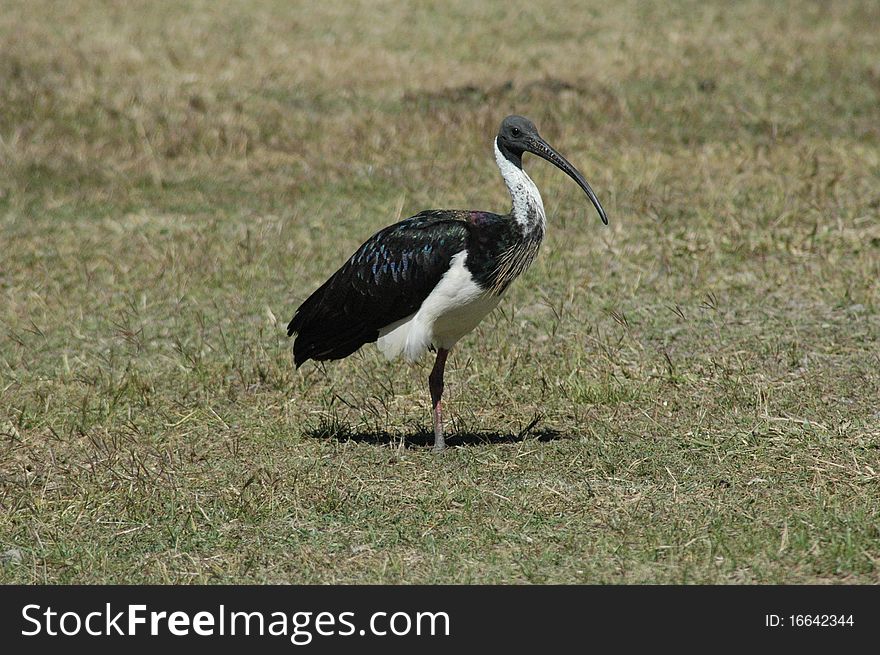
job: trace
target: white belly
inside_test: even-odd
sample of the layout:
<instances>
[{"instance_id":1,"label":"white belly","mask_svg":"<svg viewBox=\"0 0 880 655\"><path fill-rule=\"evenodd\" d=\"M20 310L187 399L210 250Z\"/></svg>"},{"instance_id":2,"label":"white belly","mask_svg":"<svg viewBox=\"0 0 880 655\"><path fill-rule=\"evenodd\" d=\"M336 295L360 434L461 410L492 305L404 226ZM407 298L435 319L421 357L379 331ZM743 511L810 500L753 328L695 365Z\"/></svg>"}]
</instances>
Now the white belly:
<instances>
[{"instance_id":1,"label":"white belly","mask_svg":"<svg viewBox=\"0 0 880 655\"><path fill-rule=\"evenodd\" d=\"M498 296L484 292L476 283L464 264L468 252L462 251L452 258L450 268L416 313L382 329L376 345L390 360L403 353L408 360L413 361L419 357L431 346L449 350L465 335L474 329L484 317L494 309L500 300Z\"/></svg>"},{"instance_id":2,"label":"white belly","mask_svg":"<svg viewBox=\"0 0 880 655\"><path fill-rule=\"evenodd\" d=\"M449 310L438 317L433 324L433 334L432 345L448 350L452 348L461 338L473 330L497 305L500 299L498 296L483 294L464 305Z\"/></svg>"}]
</instances>

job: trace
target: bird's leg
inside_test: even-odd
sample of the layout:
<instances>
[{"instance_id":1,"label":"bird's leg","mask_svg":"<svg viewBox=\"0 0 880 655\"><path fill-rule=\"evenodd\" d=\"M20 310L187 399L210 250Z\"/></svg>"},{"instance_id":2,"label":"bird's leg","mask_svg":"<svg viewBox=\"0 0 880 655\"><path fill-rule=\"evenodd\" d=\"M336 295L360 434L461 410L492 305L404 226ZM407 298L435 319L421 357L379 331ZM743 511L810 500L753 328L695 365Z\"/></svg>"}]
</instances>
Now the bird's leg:
<instances>
[{"instance_id":1,"label":"bird's leg","mask_svg":"<svg viewBox=\"0 0 880 655\"><path fill-rule=\"evenodd\" d=\"M433 418L435 442L434 451L442 451L445 447L445 442L443 432L441 401L444 385L444 371L446 361L449 351L442 348L438 348L435 362L432 370L428 378L433 408Z\"/></svg>"}]
</instances>

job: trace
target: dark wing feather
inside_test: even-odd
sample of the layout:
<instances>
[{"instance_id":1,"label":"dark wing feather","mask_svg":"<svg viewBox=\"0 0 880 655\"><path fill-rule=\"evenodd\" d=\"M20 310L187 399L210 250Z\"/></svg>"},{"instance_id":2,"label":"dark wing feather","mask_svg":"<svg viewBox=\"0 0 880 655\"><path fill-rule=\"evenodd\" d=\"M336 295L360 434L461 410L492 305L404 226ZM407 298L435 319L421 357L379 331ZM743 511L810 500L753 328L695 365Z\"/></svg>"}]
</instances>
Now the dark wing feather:
<instances>
[{"instance_id":1,"label":"dark wing feather","mask_svg":"<svg viewBox=\"0 0 880 655\"><path fill-rule=\"evenodd\" d=\"M294 345L294 360L297 367L309 359L322 360L345 358L367 343L377 341L380 329L416 312L449 268L451 258L466 247L470 225L460 211L430 211L424 212L381 230L362 245L339 270L335 273L298 308L288 326L288 336L297 335Z\"/></svg>"}]
</instances>

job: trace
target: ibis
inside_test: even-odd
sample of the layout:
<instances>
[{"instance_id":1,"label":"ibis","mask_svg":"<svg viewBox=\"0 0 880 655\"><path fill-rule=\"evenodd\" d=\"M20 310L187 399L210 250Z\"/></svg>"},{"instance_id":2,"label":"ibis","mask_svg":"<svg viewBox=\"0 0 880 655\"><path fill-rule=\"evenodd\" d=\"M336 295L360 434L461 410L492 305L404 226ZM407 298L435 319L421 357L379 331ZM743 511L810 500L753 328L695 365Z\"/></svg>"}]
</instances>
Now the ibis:
<instances>
[{"instance_id":1,"label":"ibis","mask_svg":"<svg viewBox=\"0 0 880 655\"><path fill-rule=\"evenodd\" d=\"M432 401L435 450L445 449L441 404L446 360L453 346L495 308L511 283L531 265L537 254L546 230L546 216L541 194L523 167L523 153L531 153L548 161L572 178L589 198L606 226L608 222L606 212L582 174L540 136L532 121L520 116L506 116L493 143L495 159L513 202L508 214L468 210L427 210L382 229L370 238L322 285L299 306L288 326L288 336L296 335L292 350L296 369L309 359L318 361L344 359L368 343L376 342L380 351L391 360L400 356L415 362L428 350L437 353L428 381Z\"/></svg>"}]
</instances>

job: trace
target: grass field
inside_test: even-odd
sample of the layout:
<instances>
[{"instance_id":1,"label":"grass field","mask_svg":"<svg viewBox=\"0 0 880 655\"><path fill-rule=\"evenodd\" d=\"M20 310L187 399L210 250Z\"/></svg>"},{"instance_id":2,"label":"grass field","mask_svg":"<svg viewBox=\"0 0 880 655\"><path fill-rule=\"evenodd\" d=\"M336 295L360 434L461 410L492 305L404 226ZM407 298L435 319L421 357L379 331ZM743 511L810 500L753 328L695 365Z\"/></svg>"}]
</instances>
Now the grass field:
<instances>
[{"instance_id":1,"label":"grass field","mask_svg":"<svg viewBox=\"0 0 880 655\"><path fill-rule=\"evenodd\" d=\"M382 2L159 2L6 0L0 9L0 574L2 582L611 583L879 583L880 566L880 13L873 2L583 2ZM298 304L376 229L426 208L509 209L509 200L493 160L490 140L507 113L525 114L586 175L610 214L608 229L570 179L535 157L525 161L548 207L548 235L537 262L510 290L500 308L454 350L447 373L448 451L431 452L428 364L386 363L372 346L346 360L294 371L284 327Z\"/></svg>"}]
</instances>

